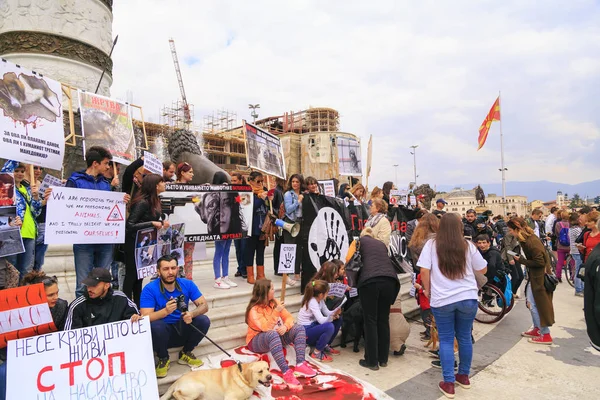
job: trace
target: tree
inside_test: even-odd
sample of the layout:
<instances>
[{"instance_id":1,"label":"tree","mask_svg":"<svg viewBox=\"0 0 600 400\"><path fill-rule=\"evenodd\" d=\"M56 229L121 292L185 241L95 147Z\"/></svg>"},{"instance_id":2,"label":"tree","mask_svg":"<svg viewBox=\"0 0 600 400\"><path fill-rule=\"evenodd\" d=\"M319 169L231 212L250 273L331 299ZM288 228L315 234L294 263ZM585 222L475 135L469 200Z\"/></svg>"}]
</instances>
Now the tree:
<instances>
[{"instance_id":1,"label":"tree","mask_svg":"<svg viewBox=\"0 0 600 400\"><path fill-rule=\"evenodd\" d=\"M422 184L413 189L413 194L416 196L423 194L425 196L422 200L423 204L427 210L431 208L431 202L437 193L431 188L429 184Z\"/></svg>"},{"instance_id":2,"label":"tree","mask_svg":"<svg viewBox=\"0 0 600 400\"><path fill-rule=\"evenodd\" d=\"M577 193L575 194L574 194L570 204L569 207L571 208L575 208L580 207L582 202L580 197Z\"/></svg>"}]
</instances>

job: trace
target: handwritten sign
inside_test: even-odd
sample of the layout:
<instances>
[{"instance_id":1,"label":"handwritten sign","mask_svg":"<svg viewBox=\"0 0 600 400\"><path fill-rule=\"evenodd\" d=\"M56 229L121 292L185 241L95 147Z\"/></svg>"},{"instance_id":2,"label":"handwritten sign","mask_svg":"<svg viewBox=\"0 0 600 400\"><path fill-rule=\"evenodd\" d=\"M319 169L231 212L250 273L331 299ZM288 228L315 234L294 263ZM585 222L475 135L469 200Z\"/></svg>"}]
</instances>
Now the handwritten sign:
<instances>
[{"instance_id":1,"label":"handwritten sign","mask_svg":"<svg viewBox=\"0 0 600 400\"><path fill-rule=\"evenodd\" d=\"M162 162L153 154L147 151L144 151L144 168L148 171L155 174L163 175L163 169Z\"/></svg>"},{"instance_id":2,"label":"handwritten sign","mask_svg":"<svg viewBox=\"0 0 600 400\"><path fill-rule=\"evenodd\" d=\"M44 178L41 184L39 189L39 193L43 196L43 194L46 190L47 188L52 187L64 187L64 184L61 179L55 177L49 174L47 174Z\"/></svg>"},{"instance_id":3,"label":"handwritten sign","mask_svg":"<svg viewBox=\"0 0 600 400\"><path fill-rule=\"evenodd\" d=\"M328 296L340 297L344 297L347 287L348 286L342 283L330 283L329 288Z\"/></svg>"},{"instance_id":4,"label":"handwritten sign","mask_svg":"<svg viewBox=\"0 0 600 400\"><path fill-rule=\"evenodd\" d=\"M9 340L43 334L55 331L56 329L52 319L45 292L44 284L38 284L3 290L0 291L0 348L6 347Z\"/></svg>"},{"instance_id":5,"label":"handwritten sign","mask_svg":"<svg viewBox=\"0 0 600 400\"><path fill-rule=\"evenodd\" d=\"M295 271L296 246L297 244L281 244L280 257L278 268L278 273L283 274L293 274Z\"/></svg>"},{"instance_id":6,"label":"handwritten sign","mask_svg":"<svg viewBox=\"0 0 600 400\"><path fill-rule=\"evenodd\" d=\"M321 194L322 194L326 196L335 197L335 190L334 181L332 180L326 180L322 181L318 181L319 187Z\"/></svg>"},{"instance_id":7,"label":"handwritten sign","mask_svg":"<svg viewBox=\"0 0 600 400\"><path fill-rule=\"evenodd\" d=\"M159 399L152 351L152 343L149 318L145 318L134 323L123 321L22 339L13 340L8 343L7 382L7 399L37 399L51 400L76 399L80 400L93 399Z\"/></svg>"},{"instance_id":8,"label":"handwritten sign","mask_svg":"<svg viewBox=\"0 0 600 400\"><path fill-rule=\"evenodd\" d=\"M47 204L47 209L45 240L45 244L79 244L124 243L125 221L125 204L123 200L123 193L96 190L65 188L54 188Z\"/></svg>"}]
</instances>

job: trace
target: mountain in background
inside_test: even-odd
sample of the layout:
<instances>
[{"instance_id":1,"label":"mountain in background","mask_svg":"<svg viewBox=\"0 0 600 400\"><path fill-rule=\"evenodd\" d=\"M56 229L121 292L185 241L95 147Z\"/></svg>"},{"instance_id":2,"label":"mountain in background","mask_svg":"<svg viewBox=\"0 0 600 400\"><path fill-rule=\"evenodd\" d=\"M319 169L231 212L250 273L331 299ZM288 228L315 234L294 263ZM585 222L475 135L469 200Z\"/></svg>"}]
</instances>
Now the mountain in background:
<instances>
[{"instance_id":1,"label":"mountain in background","mask_svg":"<svg viewBox=\"0 0 600 400\"><path fill-rule=\"evenodd\" d=\"M506 181L506 191L507 195L522 195L527 196L529 202L536 200L541 200L545 202L555 200L557 191L562 191L563 194L567 194L570 200L576 193L583 199L587 197L591 199L600 195L600 180L595 180L576 184L568 184L545 181L534 181L530 182ZM494 183L490 184L480 184L486 195L495 194L501 197L502 191L502 187L501 183ZM439 192L444 191L448 192L456 187L460 187L466 190L470 190L477 186L476 182L467 184L455 185L437 185L436 190Z\"/></svg>"}]
</instances>

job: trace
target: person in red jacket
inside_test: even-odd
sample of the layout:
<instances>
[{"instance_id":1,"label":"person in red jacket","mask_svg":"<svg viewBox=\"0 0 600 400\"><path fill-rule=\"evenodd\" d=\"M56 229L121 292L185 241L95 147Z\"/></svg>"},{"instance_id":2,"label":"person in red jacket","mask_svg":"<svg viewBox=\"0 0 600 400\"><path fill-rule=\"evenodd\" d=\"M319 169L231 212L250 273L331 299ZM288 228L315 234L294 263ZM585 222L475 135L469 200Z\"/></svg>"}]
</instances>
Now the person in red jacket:
<instances>
[{"instance_id":1,"label":"person in red jacket","mask_svg":"<svg viewBox=\"0 0 600 400\"><path fill-rule=\"evenodd\" d=\"M416 296L417 302L420 308L421 317L425 326L425 331L420 333L422 336L421 341L429 341L431 337L430 327L432 320L432 313L428 297L426 295L423 290L422 282L421 278L421 274L418 274L415 281L414 286L416 290Z\"/></svg>"}]
</instances>

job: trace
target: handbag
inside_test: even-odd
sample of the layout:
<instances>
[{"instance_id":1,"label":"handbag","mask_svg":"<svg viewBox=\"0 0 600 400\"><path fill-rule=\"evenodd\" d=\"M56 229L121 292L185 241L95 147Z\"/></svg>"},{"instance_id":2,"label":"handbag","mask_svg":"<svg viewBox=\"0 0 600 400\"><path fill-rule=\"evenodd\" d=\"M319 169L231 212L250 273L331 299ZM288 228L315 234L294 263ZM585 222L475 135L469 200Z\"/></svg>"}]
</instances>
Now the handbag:
<instances>
[{"instance_id":1,"label":"handbag","mask_svg":"<svg viewBox=\"0 0 600 400\"><path fill-rule=\"evenodd\" d=\"M544 278L544 286L546 290L546 291L551 293L554 292L558 284L558 280L556 276L552 273L545 273Z\"/></svg>"},{"instance_id":2,"label":"handbag","mask_svg":"<svg viewBox=\"0 0 600 400\"><path fill-rule=\"evenodd\" d=\"M350 259L347 263L345 267L346 271L346 276L348 280L348 285L353 288L357 287L360 274L363 265L362 258L360 252L360 240L356 240L356 249L354 253Z\"/></svg>"}]
</instances>

